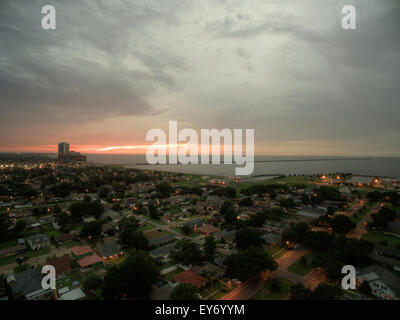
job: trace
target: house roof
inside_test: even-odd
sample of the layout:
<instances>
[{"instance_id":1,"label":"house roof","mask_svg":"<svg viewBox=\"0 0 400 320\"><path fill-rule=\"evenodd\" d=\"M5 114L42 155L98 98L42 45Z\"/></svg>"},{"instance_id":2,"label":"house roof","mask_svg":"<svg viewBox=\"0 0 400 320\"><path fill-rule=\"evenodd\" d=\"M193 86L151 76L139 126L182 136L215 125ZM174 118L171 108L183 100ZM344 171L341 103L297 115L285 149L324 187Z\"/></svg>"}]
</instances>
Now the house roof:
<instances>
[{"instance_id":1,"label":"house roof","mask_svg":"<svg viewBox=\"0 0 400 320\"><path fill-rule=\"evenodd\" d=\"M151 251L149 253L152 257L156 257L163 256L168 254L174 249L175 249L177 242L175 242L158 248Z\"/></svg>"},{"instance_id":2,"label":"house roof","mask_svg":"<svg viewBox=\"0 0 400 320\"><path fill-rule=\"evenodd\" d=\"M175 236L170 234L168 234L157 238L151 239L149 241L149 245L151 246L155 246L160 245L164 243L173 241L175 238Z\"/></svg>"},{"instance_id":3,"label":"house roof","mask_svg":"<svg viewBox=\"0 0 400 320\"><path fill-rule=\"evenodd\" d=\"M173 276L174 279L178 282L191 284L197 287L201 287L207 283L208 281L207 279L201 276L195 272L191 270L187 270Z\"/></svg>"},{"instance_id":4,"label":"house roof","mask_svg":"<svg viewBox=\"0 0 400 320\"><path fill-rule=\"evenodd\" d=\"M154 239L162 236L162 232L161 232L157 230L153 230L151 231L145 232L144 235L148 240Z\"/></svg>"},{"instance_id":5,"label":"house roof","mask_svg":"<svg viewBox=\"0 0 400 320\"><path fill-rule=\"evenodd\" d=\"M86 256L76 262L81 266L79 267L86 267L90 266L99 262L102 262L102 260L97 254L93 254L93 255Z\"/></svg>"},{"instance_id":6,"label":"house roof","mask_svg":"<svg viewBox=\"0 0 400 320\"><path fill-rule=\"evenodd\" d=\"M63 234L55 238L57 239L54 239L58 242L61 241L65 241L72 240L74 236L72 234L68 233L64 234Z\"/></svg>"},{"instance_id":7,"label":"house roof","mask_svg":"<svg viewBox=\"0 0 400 320\"><path fill-rule=\"evenodd\" d=\"M71 252L76 256L78 256L89 253L93 252L93 250L88 246L75 246L71 248Z\"/></svg>"},{"instance_id":8,"label":"house roof","mask_svg":"<svg viewBox=\"0 0 400 320\"><path fill-rule=\"evenodd\" d=\"M49 240L47 235L46 234L42 234L38 233L33 235L28 238L28 241L35 242L39 241L41 242L45 242Z\"/></svg>"},{"instance_id":9,"label":"house roof","mask_svg":"<svg viewBox=\"0 0 400 320\"><path fill-rule=\"evenodd\" d=\"M199 274L203 274L203 272L206 272L212 275L219 275L224 273L225 271L225 269L219 266L212 263L204 263L206 264L198 265L194 266L191 270Z\"/></svg>"},{"instance_id":10,"label":"house roof","mask_svg":"<svg viewBox=\"0 0 400 320\"><path fill-rule=\"evenodd\" d=\"M71 270L71 259L69 255L67 254L65 255L60 257L56 257L48 260L46 264L54 266L57 275L68 272Z\"/></svg>"},{"instance_id":11,"label":"house roof","mask_svg":"<svg viewBox=\"0 0 400 320\"><path fill-rule=\"evenodd\" d=\"M99 253L104 257L110 257L115 255L119 255L121 252L121 248L119 244L115 241L109 241L111 242L103 243L98 243L97 246L100 252Z\"/></svg>"},{"instance_id":12,"label":"house roof","mask_svg":"<svg viewBox=\"0 0 400 320\"><path fill-rule=\"evenodd\" d=\"M378 265L374 265L361 269L357 272L358 277L363 277L363 275L370 274L374 274L375 276L368 279L369 281L373 281L379 279L396 294L397 297L400 297L400 282L397 277L388 270Z\"/></svg>"},{"instance_id":13,"label":"house roof","mask_svg":"<svg viewBox=\"0 0 400 320\"><path fill-rule=\"evenodd\" d=\"M85 293L83 292L81 288L77 288L62 294L59 298L59 300L78 300L83 298L86 297Z\"/></svg>"},{"instance_id":14,"label":"house roof","mask_svg":"<svg viewBox=\"0 0 400 320\"><path fill-rule=\"evenodd\" d=\"M214 233L219 231L219 229L214 226L210 224L208 224L197 228L197 231L203 233L207 234Z\"/></svg>"},{"instance_id":15,"label":"house roof","mask_svg":"<svg viewBox=\"0 0 400 320\"><path fill-rule=\"evenodd\" d=\"M23 244L21 245L19 245L11 247L1 250L0 251L0 257L19 251L26 250L26 246Z\"/></svg>"},{"instance_id":16,"label":"house roof","mask_svg":"<svg viewBox=\"0 0 400 320\"><path fill-rule=\"evenodd\" d=\"M15 274L15 281L11 282L10 285L11 290L14 295L21 293L26 296L34 292L37 292L43 290L41 282L42 282L43 275L41 272L41 267L33 269L28 269L22 272Z\"/></svg>"}]
</instances>

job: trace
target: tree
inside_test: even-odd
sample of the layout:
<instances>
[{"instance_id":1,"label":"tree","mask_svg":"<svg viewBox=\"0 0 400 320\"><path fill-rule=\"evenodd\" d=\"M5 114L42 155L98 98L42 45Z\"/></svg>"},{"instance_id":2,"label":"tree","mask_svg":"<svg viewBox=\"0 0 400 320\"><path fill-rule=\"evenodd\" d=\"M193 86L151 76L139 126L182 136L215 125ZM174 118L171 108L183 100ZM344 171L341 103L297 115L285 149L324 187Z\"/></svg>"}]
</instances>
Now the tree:
<instances>
[{"instance_id":1,"label":"tree","mask_svg":"<svg viewBox=\"0 0 400 320\"><path fill-rule=\"evenodd\" d=\"M191 226L186 224L181 227L182 232L186 235L190 235L191 234L193 230L192 227L189 227Z\"/></svg>"},{"instance_id":2,"label":"tree","mask_svg":"<svg viewBox=\"0 0 400 320\"><path fill-rule=\"evenodd\" d=\"M217 242L212 235L210 235L206 237L205 240L203 247L204 255L205 253L205 258L210 261L213 261L215 256L217 246Z\"/></svg>"},{"instance_id":3,"label":"tree","mask_svg":"<svg viewBox=\"0 0 400 320\"><path fill-rule=\"evenodd\" d=\"M359 288L360 292L364 294L365 295L370 295L371 293L371 288L368 282L367 281L363 281L360 286Z\"/></svg>"},{"instance_id":4,"label":"tree","mask_svg":"<svg viewBox=\"0 0 400 320\"><path fill-rule=\"evenodd\" d=\"M107 198L108 194L109 196L110 189L108 187L104 186L103 186L98 189L98 196L103 199Z\"/></svg>"},{"instance_id":5,"label":"tree","mask_svg":"<svg viewBox=\"0 0 400 320\"><path fill-rule=\"evenodd\" d=\"M344 215L338 214L340 215L335 215L333 219L330 221L330 225L335 232L341 234L346 234L351 230L355 228L356 226L354 222L352 222L350 218Z\"/></svg>"},{"instance_id":6,"label":"tree","mask_svg":"<svg viewBox=\"0 0 400 320\"><path fill-rule=\"evenodd\" d=\"M134 249L140 249L144 250L148 248L148 240L144 235L142 231L127 229L129 230L125 230L120 233L120 243L125 250Z\"/></svg>"},{"instance_id":7,"label":"tree","mask_svg":"<svg viewBox=\"0 0 400 320\"><path fill-rule=\"evenodd\" d=\"M170 184L166 183L163 183L156 185L155 189L161 198L164 198L169 196L173 190L173 189Z\"/></svg>"},{"instance_id":8,"label":"tree","mask_svg":"<svg viewBox=\"0 0 400 320\"><path fill-rule=\"evenodd\" d=\"M231 224L235 224L237 221L237 214L234 207L232 206L227 209L224 216L225 220L226 223Z\"/></svg>"},{"instance_id":9,"label":"tree","mask_svg":"<svg viewBox=\"0 0 400 320\"><path fill-rule=\"evenodd\" d=\"M126 260L120 264L112 267L108 270L104 278L103 298L107 300L120 299L126 298L129 299L139 299L144 300L149 298L149 295L152 289L152 285L156 283L160 276L158 267L156 265L154 260L143 251L133 251L128 254Z\"/></svg>"},{"instance_id":10,"label":"tree","mask_svg":"<svg viewBox=\"0 0 400 320\"><path fill-rule=\"evenodd\" d=\"M337 287L329 285L325 283L320 283L316 289L314 291L311 296L312 301L313 300L331 300L338 299L343 293L341 289Z\"/></svg>"},{"instance_id":11,"label":"tree","mask_svg":"<svg viewBox=\"0 0 400 320\"><path fill-rule=\"evenodd\" d=\"M258 233L250 229L246 228L240 230L236 232L235 236L235 240L236 246L239 249L246 249L250 247L251 246L256 246L264 244L265 242L260 236Z\"/></svg>"},{"instance_id":12,"label":"tree","mask_svg":"<svg viewBox=\"0 0 400 320\"><path fill-rule=\"evenodd\" d=\"M171 252L171 256L174 261L186 265L194 264L195 265L201 263L203 259L201 252L198 247L195 243L189 240L182 240L177 243L177 244L175 248L176 249Z\"/></svg>"},{"instance_id":13,"label":"tree","mask_svg":"<svg viewBox=\"0 0 400 320\"><path fill-rule=\"evenodd\" d=\"M134 217L125 217L121 219L118 225L118 227L121 232L127 230L132 230L134 231L139 229L139 221Z\"/></svg>"},{"instance_id":14,"label":"tree","mask_svg":"<svg viewBox=\"0 0 400 320\"><path fill-rule=\"evenodd\" d=\"M89 238L95 240L96 240L101 236L102 228L102 223L98 221L92 221L94 222L85 223L80 233L80 236L83 238Z\"/></svg>"},{"instance_id":15,"label":"tree","mask_svg":"<svg viewBox=\"0 0 400 320\"><path fill-rule=\"evenodd\" d=\"M19 267L27 262L29 258L26 256L22 256L24 257L18 257L17 256L16 261Z\"/></svg>"},{"instance_id":16,"label":"tree","mask_svg":"<svg viewBox=\"0 0 400 320\"><path fill-rule=\"evenodd\" d=\"M112 206L112 210L119 212L122 211L123 208L120 203L114 203Z\"/></svg>"},{"instance_id":17,"label":"tree","mask_svg":"<svg viewBox=\"0 0 400 320\"><path fill-rule=\"evenodd\" d=\"M249 221L249 225L256 227L261 227L265 222L267 218L267 214L264 212L257 212L255 215L251 216L250 220Z\"/></svg>"},{"instance_id":18,"label":"tree","mask_svg":"<svg viewBox=\"0 0 400 320\"><path fill-rule=\"evenodd\" d=\"M242 199L239 204L240 206L244 206L251 207L253 204L253 200L249 197L245 197L247 198Z\"/></svg>"},{"instance_id":19,"label":"tree","mask_svg":"<svg viewBox=\"0 0 400 320\"><path fill-rule=\"evenodd\" d=\"M290 300L308 300L310 299L312 295L312 291L311 290L306 288L300 283L292 286L290 290Z\"/></svg>"},{"instance_id":20,"label":"tree","mask_svg":"<svg viewBox=\"0 0 400 320\"><path fill-rule=\"evenodd\" d=\"M150 217L150 218L154 219L159 220L160 215L159 211L155 206L154 204L150 203L148 206Z\"/></svg>"},{"instance_id":21,"label":"tree","mask_svg":"<svg viewBox=\"0 0 400 320\"><path fill-rule=\"evenodd\" d=\"M87 290L95 290L100 287L103 283L103 279L100 277L92 274L87 278L86 279L83 285L83 287Z\"/></svg>"},{"instance_id":22,"label":"tree","mask_svg":"<svg viewBox=\"0 0 400 320\"><path fill-rule=\"evenodd\" d=\"M279 280L276 278L274 278L271 283L271 290L276 293L277 293L281 292L281 288Z\"/></svg>"},{"instance_id":23,"label":"tree","mask_svg":"<svg viewBox=\"0 0 400 320\"><path fill-rule=\"evenodd\" d=\"M0 240L6 240L8 237L8 229L10 224L8 219L6 215L7 214L4 214L0 213Z\"/></svg>"},{"instance_id":24,"label":"tree","mask_svg":"<svg viewBox=\"0 0 400 320\"><path fill-rule=\"evenodd\" d=\"M174 289L171 295L171 299L174 300L199 300L198 295L198 289L194 286L190 284L185 283L181 283Z\"/></svg>"},{"instance_id":25,"label":"tree","mask_svg":"<svg viewBox=\"0 0 400 320\"><path fill-rule=\"evenodd\" d=\"M13 230L14 234L17 236L21 234L25 230L26 226L26 222L22 220L18 220Z\"/></svg>"},{"instance_id":26,"label":"tree","mask_svg":"<svg viewBox=\"0 0 400 320\"><path fill-rule=\"evenodd\" d=\"M230 255L226 258L225 263L227 268L226 273L229 277L234 278L240 279L242 281L246 281L252 277L257 275L262 271L268 270L273 271L277 269L277 264L272 258L262 247L257 246L253 246L246 249Z\"/></svg>"}]
</instances>

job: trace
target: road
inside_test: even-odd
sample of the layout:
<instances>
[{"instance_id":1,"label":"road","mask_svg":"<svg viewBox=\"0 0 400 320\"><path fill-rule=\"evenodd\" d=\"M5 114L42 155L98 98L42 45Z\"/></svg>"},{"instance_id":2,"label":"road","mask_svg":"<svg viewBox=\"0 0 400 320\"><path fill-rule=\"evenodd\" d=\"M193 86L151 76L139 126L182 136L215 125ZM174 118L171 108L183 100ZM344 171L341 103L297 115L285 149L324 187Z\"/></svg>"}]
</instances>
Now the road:
<instances>
[{"instance_id":1,"label":"road","mask_svg":"<svg viewBox=\"0 0 400 320\"><path fill-rule=\"evenodd\" d=\"M291 250L277 260L278 268L275 272L265 272L260 276L254 277L243 283L233 290L225 295L219 300L247 300L265 285L266 281L275 278L285 278L295 283L302 283L306 288L315 289L318 285L318 284L326 280L323 272L316 269L312 270L310 273L303 277L292 273L286 269L309 251L305 249L300 249L298 250Z\"/></svg>"},{"instance_id":2,"label":"road","mask_svg":"<svg viewBox=\"0 0 400 320\"><path fill-rule=\"evenodd\" d=\"M371 213L372 214L378 213L380 209L380 205L377 205L371 209L370 210L366 215L366 216L361 219L357 224L356 228L350 231L346 236L347 238L351 238L360 240L361 239L363 234L368 232L366 230L367 224L370 220Z\"/></svg>"}]
</instances>

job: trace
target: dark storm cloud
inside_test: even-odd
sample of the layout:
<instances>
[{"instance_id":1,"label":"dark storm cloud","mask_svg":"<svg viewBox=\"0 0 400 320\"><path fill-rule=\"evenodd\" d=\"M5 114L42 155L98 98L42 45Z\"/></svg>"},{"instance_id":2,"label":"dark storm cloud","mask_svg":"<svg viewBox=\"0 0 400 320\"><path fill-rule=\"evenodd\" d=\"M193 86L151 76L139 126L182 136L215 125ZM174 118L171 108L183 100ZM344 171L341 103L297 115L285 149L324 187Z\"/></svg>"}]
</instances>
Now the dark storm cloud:
<instances>
[{"instance_id":1,"label":"dark storm cloud","mask_svg":"<svg viewBox=\"0 0 400 320\"><path fill-rule=\"evenodd\" d=\"M375 2L367 1L350 1L357 9L357 30L345 31L340 26L340 8L348 2L327 2L321 13L312 7L308 8L314 15L337 16L336 20L326 19L326 25L331 27L318 28L313 24L289 15L276 16L267 14L261 23L247 18L245 23L234 13L208 24L206 28L219 42L228 43L239 41L249 46L245 49L251 52L254 43L283 38L277 50L279 64L292 70L288 71L282 68L282 74L266 73L267 79L273 82L285 79L285 85L272 92L264 91L254 83L243 83L241 92L234 88L230 97L216 91L205 102L217 101L222 107L215 111L214 118L218 127L230 117L237 126L241 123L258 128L256 131L261 139L339 139L367 138L374 135L399 133L400 69L400 3L388 1ZM288 51L291 56L298 57L297 64L304 67L298 69L296 63L285 58ZM318 71L318 63L326 66ZM264 69L266 65L258 65L258 69ZM310 56L315 57L315 61L309 60ZM309 54L303 56L301 50ZM311 22L316 19L308 18Z\"/></svg>"},{"instance_id":2,"label":"dark storm cloud","mask_svg":"<svg viewBox=\"0 0 400 320\"><path fill-rule=\"evenodd\" d=\"M184 59L167 53L154 56L146 55L146 47L138 45L132 52L132 46L128 46L131 37L136 37L138 44L146 33L146 28L149 24L178 23L173 17L148 5L137 3L135 10L131 10L132 2L124 1L112 3L108 1L52 1L57 10L57 30L45 31L41 29L41 7L49 2L37 1L8 1L2 1L0 8L0 90L3 125L7 125L6 118L20 117L26 121L37 121L45 115L47 121L73 122L91 121L112 116L150 114L157 112L155 107L148 101L148 96L153 90L163 87L171 89L178 86L173 76L169 72L170 67L181 72L185 70ZM138 68L126 68L122 60L131 58L138 59Z\"/></svg>"}]
</instances>

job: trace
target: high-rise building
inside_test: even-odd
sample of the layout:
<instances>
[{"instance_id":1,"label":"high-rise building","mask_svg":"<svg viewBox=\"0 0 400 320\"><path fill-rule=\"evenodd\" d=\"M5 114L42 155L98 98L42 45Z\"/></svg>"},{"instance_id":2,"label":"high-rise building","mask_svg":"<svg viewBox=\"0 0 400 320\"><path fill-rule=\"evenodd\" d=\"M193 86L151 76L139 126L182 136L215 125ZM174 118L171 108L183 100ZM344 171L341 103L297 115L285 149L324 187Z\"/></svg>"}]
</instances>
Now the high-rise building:
<instances>
[{"instance_id":1,"label":"high-rise building","mask_svg":"<svg viewBox=\"0 0 400 320\"><path fill-rule=\"evenodd\" d=\"M66 142L62 142L58 144L58 160L61 161L74 161L85 162L87 161L87 157L83 155L82 156L79 152L71 151L70 150L70 144Z\"/></svg>"},{"instance_id":2,"label":"high-rise building","mask_svg":"<svg viewBox=\"0 0 400 320\"><path fill-rule=\"evenodd\" d=\"M58 144L58 159L60 160L65 159L65 158L69 153L69 143L63 142L62 142Z\"/></svg>"}]
</instances>

